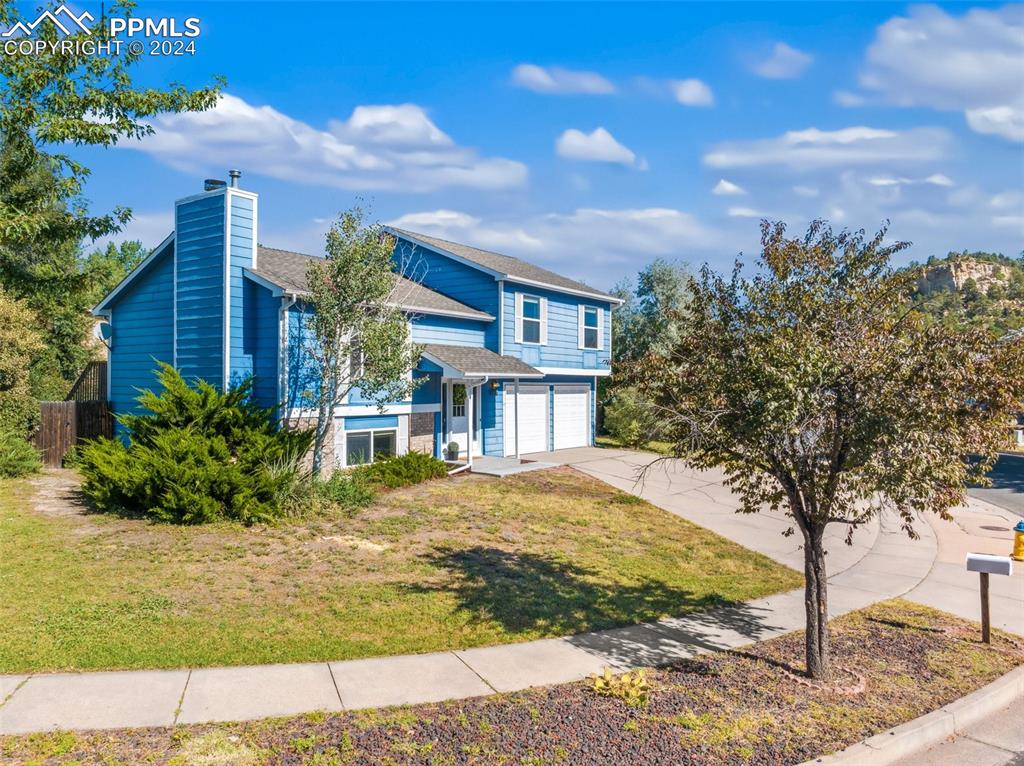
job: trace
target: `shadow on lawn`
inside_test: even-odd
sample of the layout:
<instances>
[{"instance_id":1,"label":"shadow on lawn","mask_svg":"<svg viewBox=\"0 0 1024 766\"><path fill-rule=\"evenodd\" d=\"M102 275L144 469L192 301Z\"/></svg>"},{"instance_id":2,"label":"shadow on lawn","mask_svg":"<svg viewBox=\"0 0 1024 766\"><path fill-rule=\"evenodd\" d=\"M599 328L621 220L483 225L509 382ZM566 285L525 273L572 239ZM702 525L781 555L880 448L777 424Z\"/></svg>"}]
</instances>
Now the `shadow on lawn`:
<instances>
[{"instance_id":1,"label":"shadow on lawn","mask_svg":"<svg viewBox=\"0 0 1024 766\"><path fill-rule=\"evenodd\" d=\"M597 634L571 635L571 644L621 663L658 665L674 662L698 651L727 648L721 638L738 634L752 642L779 630L767 624L762 611L744 604L730 602L716 593L698 594L651 579L632 584L607 585L599 582L602 573L550 556L479 546L465 549L439 548L427 557L430 563L457 574L454 582L423 589L452 591L461 607L480 621L495 620L508 632L541 631L554 637L625 626L632 626ZM664 615L685 615L677 619L654 627L635 624L655 620Z\"/></svg>"}]
</instances>

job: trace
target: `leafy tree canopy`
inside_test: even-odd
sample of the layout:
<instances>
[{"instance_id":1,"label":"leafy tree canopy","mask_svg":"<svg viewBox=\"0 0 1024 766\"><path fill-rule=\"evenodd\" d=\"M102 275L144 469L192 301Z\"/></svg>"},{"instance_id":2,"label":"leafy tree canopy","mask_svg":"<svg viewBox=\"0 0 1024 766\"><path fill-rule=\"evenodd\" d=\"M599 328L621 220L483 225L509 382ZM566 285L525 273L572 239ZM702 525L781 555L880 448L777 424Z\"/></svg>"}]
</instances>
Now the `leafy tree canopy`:
<instances>
[{"instance_id":1,"label":"leafy tree canopy","mask_svg":"<svg viewBox=\"0 0 1024 766\"><path fill-rule=\"evenodd\" d=\"M741 512L757 512L765 506L787 512L804 539L807 619L807 664L812 677L828 676L827 587L823 536L826 525L837 522L852 531L885 508L896 514L909 534L921 514L931 512L948 519L950 509L964 501L966 484L981 478L1010 437L1007 422L1020 410L1024 391L1024 342L1000 343L987 332L930 322L908 303L915 272L892 270L889 259L907 243L885 244L885 228L869 239L861 232L834 232L821 221L813 223L803 238L787 238L783 224L762 222L762 253L757 274L747 278L738 263L729 279L705 269L690 283L691 295L681 333L667 354L652 353L630 368L630 380L657 403L663 430L677 452L699 467L721 467L741 501ZM972 465L967 455L983 456Z\"/></svg>"},{"instance_id":2,"label":"leafy tree canopy","mask_svg":"<svg viewBox=\"0 0 1024 766\"><path fill-rule=\"evenodd\" d=\"M6 159L0 166L0 235L0 247L10 240L44 239L61 241L95 238L116 231L131 215L123 206L103 216L89 216L80 198L89 169L59 148L69 146L112 146L125 138L138 139L154 132L147 119L162 113L206 110L215 105L224 81L218 78L212 86L193 90L175 82L166 88L138 87L132 81L132 69L145 55L122 51L123 55L82 55L73 44L35 55L0 56L0 140ZM0 25L8 27L21 20L31 22L35 17L27 7L9 0L0 0ZM88 33L81 31L63 38L73 41L90 40L100 44L111 38L101 18ZM51 22L44 22L34 33L39 40L55 41L62 35ZM125 0L109 5L110 14L130 17L136 4ZM56 182L39 184L31 180L40 167L46 167Z\"/></svg>"}]
</instances>

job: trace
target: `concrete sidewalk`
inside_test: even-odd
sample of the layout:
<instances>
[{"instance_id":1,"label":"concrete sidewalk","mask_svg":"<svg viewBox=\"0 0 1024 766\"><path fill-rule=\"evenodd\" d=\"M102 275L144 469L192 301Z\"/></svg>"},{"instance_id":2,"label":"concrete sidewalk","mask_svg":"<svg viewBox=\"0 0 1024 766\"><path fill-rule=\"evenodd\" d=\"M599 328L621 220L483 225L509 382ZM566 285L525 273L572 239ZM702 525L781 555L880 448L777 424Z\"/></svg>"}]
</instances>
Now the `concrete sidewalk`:
<instances>
[{"instance_id":1,"label":"concrete sidewalk","mask_svg":"<svg viewBox=\"0 0 1024 766\"><path fill-rule=\"evenodd\" d=\"M955 737L901 759L894 766L1024 766L1024 728L1021 724L1024 719L1024 698L957 733Z\"/></svg>"},{"instance_id":2,"label":"concrete sidewalk","mask_svg":"<svg viewBox=\"0 0 1024 766\"><path fill-rule=\"evenodd\" d=\"M365 708L456 699L578 680L609 666L619 669L666 663L703 652L738 647L804 627L804 610L802 589L727 608L650 623L568 637L450 652L339 662L267 666L0 677L0 734L47 730L152 726L261 718L314 711ZM674 464L652 471L642 487L634 487L636 469L652 459L650 455L594 449L573 451L572 465L626 491L636 491L659 506L795 568L803 569L798 538L780 536L788 523L778 515L736 515L734 498L716 475ZM887 516L858 533L853 547L842 545L840 530L829 537L830 615L834 617L881 600L921 590L921 601L944 580L931 580L941 544L951 560L964 540L937 534L926 524L921 527L922 540L910 541ZM939 576L955 582L953 588L969 591L969 581L939 568ZM964 594L952 611L977 619L977 605L971 614ZM1024 633L1024 627L1001 620L1002 604L994 608L996 623Z\"/></svg>"}]
</instances>

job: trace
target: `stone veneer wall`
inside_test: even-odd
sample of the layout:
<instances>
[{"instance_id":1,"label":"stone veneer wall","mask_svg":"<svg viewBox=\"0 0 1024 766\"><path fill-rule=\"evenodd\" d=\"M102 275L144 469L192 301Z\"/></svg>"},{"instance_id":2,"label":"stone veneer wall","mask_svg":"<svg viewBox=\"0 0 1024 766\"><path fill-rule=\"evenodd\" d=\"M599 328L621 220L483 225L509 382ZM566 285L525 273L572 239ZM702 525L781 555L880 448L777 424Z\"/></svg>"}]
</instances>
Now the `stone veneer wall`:
<instances>
[{"instance_id":1,"label":"stone veneer wall","mask_svg":"<svg viewBox=\"0 0 1024 766\"><path fill-rule=\"evenodd\" d=\"M409 414L409 451L415 451L434 454L434 427L435 413L431 412L422 412Z\"/></svg>"},{"instance_id":2,"label":"stone veneer wall","mask_svg":"<svg viewBox=\"0 0 1024 766\"><path fill-rule=\"evenodd\" d=\"M325 440L323 452L322 477L327 478L332 474L336 466L335 455L335 427L336 419L331 420ZM296 429L313 429L316 424L316 417L309 417L291 418L286 423L286 427ZM309 470L312 465L312 449L305 457L304 466Z\"/></svg>"}]
</instances>

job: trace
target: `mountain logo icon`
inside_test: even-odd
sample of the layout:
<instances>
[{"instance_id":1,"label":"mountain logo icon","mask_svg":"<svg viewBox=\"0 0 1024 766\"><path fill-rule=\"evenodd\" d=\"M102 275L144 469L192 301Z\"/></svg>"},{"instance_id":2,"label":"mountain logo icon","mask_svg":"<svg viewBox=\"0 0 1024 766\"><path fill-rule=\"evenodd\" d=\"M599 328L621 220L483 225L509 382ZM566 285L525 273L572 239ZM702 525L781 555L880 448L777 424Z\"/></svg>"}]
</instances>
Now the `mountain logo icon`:
<instances>
[{"instance_id":1,"label":"mountain logo icon","mask_svg":"<svg viewBox=\"0 0 1024 766\"><path fill-rule=\"evenodd\" d=\"M61 4L53 11L45 10L32 22L28 24L20 21L4 33L0 34L1 38L10 38L19 33L28 36L44 21L48 20L67 36L83 31L87 34L91 34L91 30L85 22L92 22L95 18L88 12L84 10L80 16L76 16L65 4Z\"/></svg>"}]
</instances>

